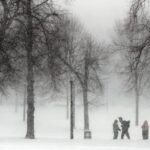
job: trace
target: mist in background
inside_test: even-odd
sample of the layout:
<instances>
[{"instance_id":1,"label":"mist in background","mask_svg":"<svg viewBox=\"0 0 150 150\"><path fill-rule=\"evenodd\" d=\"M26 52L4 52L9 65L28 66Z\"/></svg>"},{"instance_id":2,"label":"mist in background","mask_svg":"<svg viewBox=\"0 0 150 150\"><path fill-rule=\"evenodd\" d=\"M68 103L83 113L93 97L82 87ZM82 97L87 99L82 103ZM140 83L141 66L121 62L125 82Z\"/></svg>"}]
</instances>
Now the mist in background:
<instances>
[{"instance_id":1,"label":"mist in background","mask_svg":"<svg viewBox=\"0 0 150 150\"><path fill-rule=\"evenodd\" d=\"M81 22L88 31L93 34L94 37L100 41L107 41L111 42L111 37L114 32L114 28L117 21L122 20L125 18L129 10L129 5L131 4L131 0L75 0L68 6L69 10L73 12L73 14L79 18Z\"/></svg>"},{"instance_id":2,"label":"mist in background","mask_svg":"<svg viewBox=\"0 0 150 150\"><path fill-rule=\"evenodd\" d=\"M75 0L65 6L77 17L86 29L86 30L92 34L94 38L98 40L101 44L106 43L112 44L112 38L114 37L115 33L115 27L117 22L122 21L126 18L129 12L129 7L131 4L131 0ZM108 72L107 81L103 81L105 82L105 93L103 98L102 99L104 98L105 103L108 103L109 106L114 105L131 106L131 104L134 109L135 102L134 95L133 97L133 92L129 93L128 93L124 83L124 79L123 79L117 74L115 68L118 61L117 55L117 59L113 58L112 63L110 61L110 71ZM141 107L149 107L148 101L149 97L147 93L146 95L142 96L141 99Z\"/></svg>"}]
</instances>

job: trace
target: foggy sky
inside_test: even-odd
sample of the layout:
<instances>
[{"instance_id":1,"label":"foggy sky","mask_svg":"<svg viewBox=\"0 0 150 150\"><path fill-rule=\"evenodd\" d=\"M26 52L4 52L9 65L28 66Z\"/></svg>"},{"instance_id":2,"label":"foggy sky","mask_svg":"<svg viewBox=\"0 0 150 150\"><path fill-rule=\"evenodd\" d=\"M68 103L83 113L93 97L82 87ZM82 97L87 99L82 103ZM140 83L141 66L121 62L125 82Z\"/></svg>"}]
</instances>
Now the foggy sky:
<instances>
[{"instance_id":1,"label":"foggy sky","mask_svg":"<svg viewBox=\"0 0 150 150\"><path fill-rule=\"evenodd\" d=\"M92 33L98 40L103 41L103 40L110 41L112 36L114 27L116 22L125 18L128 12L130 3L131 3L131 0L74 0L69 7L70 7L70 9L73 13L76 16L80 18L80 20L88 31Z\"/></svg>"},{"instance_id":2,"label":"foggy sky","mask_svg":"<svg viewBox=\"0 0 150 150\"><path fill-rule=\"evenodd\" d=\"M89 32L91 32L95 38L101 42L105 41L107 42L111 42L113 34L114 34L114 30L116 22L119 21L124 20L127 15L129 11L129 7L131 3L131 0L74 0L71 5L70 9L80 20ZM122 91L122 87L121 83L123 83L113 74L109 74L110 78L109 83L108 82L106 86L105 84L105 97L106 101L109 101L109 103L114 104L119 104L124 102L127 103L135 102L130 99L131 98L126 98L129 100L123 100L123 102L118 101L124 97L124 91Z\"/></svg>"}]
</instances>

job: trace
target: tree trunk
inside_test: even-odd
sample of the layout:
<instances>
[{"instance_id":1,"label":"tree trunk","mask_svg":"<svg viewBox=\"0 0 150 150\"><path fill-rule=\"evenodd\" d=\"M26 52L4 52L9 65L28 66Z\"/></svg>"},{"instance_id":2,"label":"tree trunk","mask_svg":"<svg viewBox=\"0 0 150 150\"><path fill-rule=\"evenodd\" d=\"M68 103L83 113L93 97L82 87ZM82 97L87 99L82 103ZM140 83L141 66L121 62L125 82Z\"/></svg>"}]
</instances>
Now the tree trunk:
<instances>
[{"instance_id":1,"label":"tree trunk","mask_svg":"<svg viewBox=\"0 0 150 150\"><path fill-rule=\"evenodd\" d=\"M85 65L84 72L85 70L84 77L84 81L83 92L83 96L84 110L84 128L85 130L89 130L89 120L88 105L88 62L86 57L85 59Z\"/></svg>"},{"instance_id":2,"label":"tree trunk","mask_svg":"<svg viewBox=\"0 0 150 150\"><path fill-rule=\"evenodd\" d=\"M87 93L86 89L83 89L83 97L84 111L84 130L89 130L89 117L88 106L88 102Z\"/></svg>"},{"instance_id":3,"label":"tree trunk","mask_svg":"<svg viewBox=\"0 0 150 150\"><path fill-rule=\"evenodd\" d=\"M136 121L135 122L137 127L139 124L139 94L137 89L135 90L136 104Z\"/></svg>"},{"instance_id":4,"label":"tree trunk","mask_svg":"<svg viewBox=\"0 0 150 150\"><path fill-rule=\"evenodd\" d=\"M73 96L73 115L74 113L73 122L73 127L75 130L75 115L76 117L75 112L75 84L73 80L73 89L72 90L73 94L72 92Z\"/></svg>"},{"instance_id":5,"label":"tree trunk","mask_svg":"<svg viewBox=\"0 0 150 150\"><path fill-rule=\"evenodd\" d=\"M15 112L19 111L18 110L18 96L17 89L15 92L16 96L15 101Z\"/></svg>"},{"instance_id":6,"label":"tree trunk","mask_svg":"<svg viewBox=\"0 0 150 150\"><path fill-rule=\"evenodd\" d=\"M69 86L68 82L67 80L67 82L66 95L66 118L69 119L69 87L68 84Z\"/></svg>"},{"instance_id":7,"label":"tree trunk","mask_svg":"<svg viewBox=\"0 0 150 150\"><path fill-rule=\"evenodd\" d=\"M27 120L26 119L26 101L27 97L26 94L27 96L26 92L27 94L26 89L26 85L24 91L24 95L23 108L23 121Z\"/></svg>"},{"instance_id":8,"label":"tree trunk","mask_svg":"<svg viewBox=\"0 0 150 150\"><path fill-rule=\"evenodd\" d=\"M0 102L1 106L3 102L2 98L2 94L0 94Z\"/></svg>"},{"instance_id":9,"label":"tree trunk","mask_svg":"<svg viewBox=\"0 0 150 150\"><path fill-rule=\"evenodd\" d=\"M34 136L34 76L32 55L32 48L33 44L32 33L32 21L31 4L32 1L31 0L27 0L27 7L26 5L27 9L27 107L28 105L27 114L27 131L26 138L32 139L36 138Z\"/></svg>"},{"instance_id":10,"label":"tree trunk","mask_svg":"<svg viewBox=\"0 0 150 150\"><path fill-rule=\"evenodd\" d=\"M74 137L74 111L73 106L74 108L73 95L73 82L71 79L70 84L70 114L71 112L70 117L70 139L73 139Z\"/></svg>"},{"instance_id":11,"label":"tree trunk","mask_svg":"<svg viewBox=\"0 0 150 150\"><path fill-rule=\"evenodd\" d=\"M139 124L139 94L138 81L138 77L136 72L135 75L135 106L136 104L135 113L135 125L138 126Z\"/></svg>"},{"instance_id":12,"label":"tree trunk","mask_svg":"<svg viewBox=\"0 0 150 150\"><path fill-rule=\"evenodd\" d=\"M88 69L88 60L89 59L85 58L85 68L84 72L85 70L84 79L84 85L82 86L83 92L83 97L84 111L84 138L86 139L90 139L91 137L91 133L89 129L89 117L88 102L88 75L89 77L88 72L89 74Z\"/></svg>"}]
</instances>

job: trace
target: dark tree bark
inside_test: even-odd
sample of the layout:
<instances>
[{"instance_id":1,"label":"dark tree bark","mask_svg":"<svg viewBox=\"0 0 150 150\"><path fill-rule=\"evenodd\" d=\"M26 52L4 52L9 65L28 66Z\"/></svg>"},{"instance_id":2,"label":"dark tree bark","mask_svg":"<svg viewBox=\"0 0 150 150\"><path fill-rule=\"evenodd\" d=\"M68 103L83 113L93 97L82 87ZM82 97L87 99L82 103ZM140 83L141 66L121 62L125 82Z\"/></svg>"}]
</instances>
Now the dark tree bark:
<instances>
[{"instance_id":1,"label":"dark tree bark","mask_svg":"<svg viewBox=\"0 0 150 150\"><path fill-rule=\"evenodd\" d=\"M82 86L83 90L83 95L84 111L84 139L91 139L91 133L89 125L89 111L88 96L88 88L89 72L88 56L87 53L85 59L84 78L84 85Z\"/></svg>"},{"instance_id":2,"label":"dark tree bark","mask_svg":"<svg viewBox=\"0 0 150 150\"><path fill-rule=\"evenodd\" d=\"M84 110L84 128L85 130L89 130L89 120L88 105L88 63L87 65L88 62L86 57L85 60L85 68L84 72L85 70L84 79L83 92L83 96Z\"/></svg>"},{"instance_id":3,"label":"dark tree bark","mask_svg":"<svg viewBox=\"0 0 150 150\"><path fill-rule=\"evenodd\" d=\"M23 121L27 120L26 119L26 101L27 97L26 94L27 96L26 87L25 85L24 94L23 107Z\"/></svg>"},{"instance_id":4,"label":"dark tree bark","mask_svg":"<svg viewBox=\"0 0 150 150\"><path fill-rule=\"evenodd\" d=\"M27 107L28 105L27 114L27 131L26 138L33 139L35 138L34 133L34 108L35 110L34 105L34 79L33 62L32 54L33 48L33 43L32 26L32 18L31 5L32 1L31 0L27 0L26 6L27 20L27 48L26 46L27 53Z\"/></svg>"},{"instance_id":5,"label":"dark tree bark","mask_svg":"<svg viewBox=\"0 0 150 150\"><path fill-rule=\"evenodd\" d=\"M138 126L139 124L139 96L140 98L139 94L138 81L138 76L136 72L135 73L135 105L136 103L135 112L135 125Z\"/></svg>"},{"instance_id":6,"label":"dark tree bark","mask_svg":"<svg viewBox=\"0 0 150 150\"><path fill-rule=\"evenodd\" d=\"M69 91L68 80L67 83L67 85L66 89L67 87L66 94L66 118L69 119Z\"/></svg>"},{"instance_id":7,"label":"dark tree bark","mask_svg":"<svg viewBox=\"0 0 150 150\"><path fill-rule=\"evenodd\" d=\"M71 98L70 105L70 110L71 108L70 113L71 113L70 116L70 139L73 139L74 137L74 112L73 107L74 109L73 95L73 85L74 87L73 82L71 79L70 84L70 100Z\"/></svg>"},{"instance_id":8,"label":"dark tree bark","mask_svg":"<svg viewBox=\"0 0 150 150\"><path fill-rule=\"evenodd\" d=\"M16 96L15 101L15 112L18 112L18 95L17 91L18 93L17 89L15 92Z\"/></svg>"},{"instance_id":9,"label":"dark tree bark","mask_svg":"<svg viewBox=\"0 0 150 150\"><path fill-rule=\"evenodd\" d=\"M88 105L88 98L87 94L88 96L87 91L84 87L83 89L83 95L84 109L84 130L89 130L89 118Z\"/></svg>"}]
</instances>

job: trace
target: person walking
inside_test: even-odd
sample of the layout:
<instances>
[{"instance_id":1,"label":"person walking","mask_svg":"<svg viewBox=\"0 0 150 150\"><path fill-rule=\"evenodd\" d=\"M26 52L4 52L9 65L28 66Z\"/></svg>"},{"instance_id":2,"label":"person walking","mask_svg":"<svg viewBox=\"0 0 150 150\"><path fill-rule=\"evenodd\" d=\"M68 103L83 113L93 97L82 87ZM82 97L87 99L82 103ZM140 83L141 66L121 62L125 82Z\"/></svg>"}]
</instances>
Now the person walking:
<instances>
[{"instance_id":1,"label":"person walking","mask_svg":"<svg viewBox=\"0 0 150 150\"><path fill-rule=\"evenodd\" d=\"M118 137L119 130L120 131L121 131L118 125L118 120L114 120L113 127L113 132L114 134L113 139L117 139Z\"/></svg>"},{"instance_id":2,"label":"person walking","mask_svg":"<svg viewBox=\"0 0 150 150\"><path fill-rule=\"evenodd\" d=\"M148 139L149 135L149 127L148 122L149 121L145 120L142 126L142 136L144 140L147 139Z\"/></svg>"},{"instance_id":3,"label":"person walking","mask_svg":"<svg viewBox=\"0 0 150 150\"><path fill-rule=\"evenodd\" d=\"M119 122L120 120L122 130L120 131L122 131L121 134L121 139L125 139L124 138L125 135L129 140L130 138L129 131L128 130L130 126L130 121L123 120L122 117L119 117Z\"/></svg>"}]
</instances>

